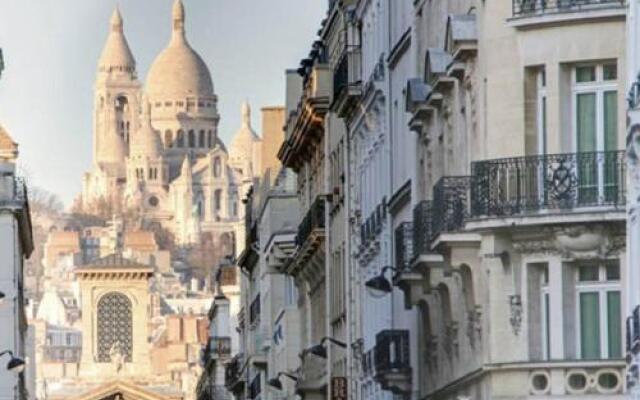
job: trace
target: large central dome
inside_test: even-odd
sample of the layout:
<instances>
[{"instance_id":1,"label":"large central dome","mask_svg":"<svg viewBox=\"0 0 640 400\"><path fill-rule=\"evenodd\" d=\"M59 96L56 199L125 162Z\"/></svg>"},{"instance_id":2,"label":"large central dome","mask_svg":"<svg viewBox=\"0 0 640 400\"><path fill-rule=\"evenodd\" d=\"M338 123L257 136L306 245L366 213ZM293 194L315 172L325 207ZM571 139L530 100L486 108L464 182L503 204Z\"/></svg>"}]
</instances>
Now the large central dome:
<instances>
[{"instance_id":1,"label":"large central dome","mask_svg":"<svg viewBox=\"0 0 640 400\"><path fill-rule=\"evenodd\" d=\"M180 0L176 0L173 7L173 31L170 43L158 56L153 63L148 74L146 89L151 101L170 99L183 99L187 97L214 97L213 83L207 66L201 57L191 47L185 38L184 25L185 17L184 8Z\"/></svg>"}]
</instances>

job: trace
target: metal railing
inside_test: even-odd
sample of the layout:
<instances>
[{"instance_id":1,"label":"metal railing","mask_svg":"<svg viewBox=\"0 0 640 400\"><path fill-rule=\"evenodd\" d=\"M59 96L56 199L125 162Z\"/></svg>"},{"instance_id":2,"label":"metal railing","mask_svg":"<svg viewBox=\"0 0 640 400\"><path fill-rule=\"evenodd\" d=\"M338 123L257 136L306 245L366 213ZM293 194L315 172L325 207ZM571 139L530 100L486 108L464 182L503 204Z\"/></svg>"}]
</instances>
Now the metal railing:
<instances>
[{"instance_id":1,"label":"metal railing","mask_svg":"<svg viewBox=\"0 0 640 400\"><path fill-rule=\"evenodd\" d=\"M400 271L410 270L413 257L413 222L404 222L396 228L394 237L395 241L395 253L396 269Z\"/></svg>"},{"instance_id":2,"label":"metal railing","mask_svg":"<svg viewBox=\"0 0 640 400\"><path fill-rule=\"evenodd\" d=\"M333 83L334 95L334 99L338 98L350 87L354 87L361 84L361 51L360 46L349 45L346 46L334 71Z\"/></svg>"},{"instance_id":3,"label":"metal railing","mask_svg":"<svg viewBox=\"0 0 640 400\"><path fill-rule=\"evenodd\" d=\"M409 330L383 330L376 335L376 343L374 353L374 360L376 375L390 373L399 373L411 371L410 356Z\"/></svg>"},{"instance_id":4,"label":"metal railing","mask_svg":"<svg viewBox=\"0 0 640 400\"><path fill-rule=\"evenodd\" d=\"M608 152L591 152L530 156L474 162L471 167L473 177L471 213L472 217L508 216L555 209L565 210L569 209L595 207L626 207L626 161L624 151L610 151Z\"/></svg>"},{"instance_id":5,"label":"metal railing","mask_svg":"<svg viewBox=\"0 0 640 400\"><path fill-rule=\"evenodd\" d=\"M414 258L420 255L424 255L430 253L431 245L433 238L433 202L426 200L418 203L413 210L413 254Z\"/></svg>"},{"instance_id":6,"label":"metal railing","mask_svg":"<svg viewBox=\"0 0 640 400\"><path fill-rule=\"evenodd\" d=\"M238 384L243 382L242 369L243 358L244 358L242 353L233 357L231 361L226 365L225 372L225 385L230 391Z\"/></svg>"},{"instance_id":7,"label":"metal railing","mask_svg":"<svg viewBox=\"0 0 640 400\"><path fill-rule=\"evenodd\" d=\"M603 8L622 7L626 4L626 0L512 0L512 11L514 17L518 17L561 13L574 12Z\"/></svg>"},{"instance_id":8,"label":"metal railing","mask_svg":"<svg viewBox=\"0 0 640 400\"><path fill-rule=\"evenodd\" d=\"M321 196L316 199L309 209L306 215L298 227L298 232L296 236L296 243L299 247L304 244L314 230L318 229L325 230L325 205L326 199Z\"/></svg>"},{"instance_id":9,"label":"metal railing","mask_svg":"<svg viewBox=\"0 0 640 400\"><path fill-rule=\"evenodd\" d=\"M448 176L440 179L434 187L434 193L432 213L432 238L437 237L440 233L457 231L464 226L465 221L469 214L469 203L471 184L471 177L467 176Z\"/></svg>"}]
</instances>

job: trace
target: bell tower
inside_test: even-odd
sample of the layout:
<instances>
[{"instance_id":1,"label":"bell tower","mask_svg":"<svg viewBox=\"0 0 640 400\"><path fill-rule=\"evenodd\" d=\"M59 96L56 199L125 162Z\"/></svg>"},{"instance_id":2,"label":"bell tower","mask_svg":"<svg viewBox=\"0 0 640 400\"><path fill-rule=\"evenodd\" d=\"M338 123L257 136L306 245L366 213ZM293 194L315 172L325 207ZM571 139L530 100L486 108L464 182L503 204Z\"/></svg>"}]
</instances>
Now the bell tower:
<instances>
[{"instance_id":1,"label":"bell tower","mask_svg":"<svg viewBox=\"0 0 640 400\"><path fill-rule=\"evenodd\" d=\"M117 168L119 177L125 177L124 162L129 152L129 145L132 135L139 125L138 117L140 109L139 102L141 90L141 85L137 79L136 64L123 31L123 20L117 7L113 12L110 22L110 30L98 64L98 68L95 86L94 121L94 161L96 165L110 164L121 165L123 168Z\"/></svg>"}]
</instances>

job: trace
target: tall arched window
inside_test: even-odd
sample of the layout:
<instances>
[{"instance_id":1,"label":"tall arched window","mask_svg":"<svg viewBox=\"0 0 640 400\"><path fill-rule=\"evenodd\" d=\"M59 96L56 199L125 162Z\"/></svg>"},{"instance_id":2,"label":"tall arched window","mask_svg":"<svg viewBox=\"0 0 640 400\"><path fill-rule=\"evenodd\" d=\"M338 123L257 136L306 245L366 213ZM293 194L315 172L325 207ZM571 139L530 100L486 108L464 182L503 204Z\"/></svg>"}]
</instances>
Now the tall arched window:
<instances>
[{"instance_id":1,"label":"tall arched window","mask_svg":"<svg viewBox=\"0 0 640 400\"><path fill-rule=\"evenodd\" d=\"M97 322L98 362L105 363L113 361L111 357L122 356L125 362L132 362L132 305L130 299L124 294L117 292L113 292L105 295L100 299L97 305Z\"/></svg>"},{"instance_id":2,"label":"tall arched window","mask_svg":"<svg viewBox=\"0 0 640 400\"><path fill-rule=\"evenodd\" d=\"M170 148L173 147L173 134L171 130L166 130L165 133L165 146L166 148Z\"/></svg>"},{"instance_id":3,"label":"tall arched window","mask_svg":"<svg viewBox=\"0 0 640 400\"><path fill-rule=\"evenodd\" d=\"M205 131L203 130L202 129L199 133L199 140L198 145L200 148L204 148L205 146Z\"/></svg>"},{"instance_id":4,"label":"tall arched window","mask_svg":"<svg viewBox=\"0 0 640 400\"><path fill-rule=\"evenodd\" d=\"M211 148L213 147L213 137L212 132L210 129L207 134L208 147Z\"/></svg>"},{"instance_id":5,"label":"tall arched window","mask_svg":"<svg viewBox=\"0 0 640 400\"><path fill-rule=\"evenodd\" d=\"M217 189L214 193L214 208L216 211L220 211L221 207L222 190L221 189Z\"/></svg>"},{"instance_id":6,"label":"tall arched window","mask_svg":"<svg viewBox=\"0 0 640 400\"><path fill-rule=\"evenodd\" d=\"M178 130L177 135L177 147L181 148L184 147L185 143L184 142L184 131L180 130Z\"/></svg>"},{"instance_id":7,"label":"tall arched window","mask_svg":"<svg viewBox=\"0 0 640 400\"><path fill-rule=\"evenodd\" d=\"M195 144L196 139L195 136L195 132L192 130L191 129L188 133L188 146L191 148L195 147L196 143Z\"/></svg>"}]
</instances>

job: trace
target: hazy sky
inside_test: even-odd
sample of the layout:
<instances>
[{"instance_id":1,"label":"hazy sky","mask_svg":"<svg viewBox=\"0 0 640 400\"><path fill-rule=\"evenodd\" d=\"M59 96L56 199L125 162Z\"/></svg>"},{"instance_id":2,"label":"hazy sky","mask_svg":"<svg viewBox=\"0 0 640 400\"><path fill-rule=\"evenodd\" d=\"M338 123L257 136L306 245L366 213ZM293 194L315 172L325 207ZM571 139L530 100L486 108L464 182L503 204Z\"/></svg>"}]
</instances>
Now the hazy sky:
<instances>
[{"instance_id":1,"label":"hazy sky","mask_svg":"<svg viewBox=\"0 0 640 400\"><path fill-rule=\"evenodd\" d=\"M56 193L68 204L80 190L82 174L91 167L93 87L97 62L108 33L108 22L117 0L0 0L0 46L4 51L5 69L0 80L0 122L20 146L20 163L28 172L31 183ZM284 103L284 70L295 66L307 53L317 33L326 8L326 0L183 0L186 10L186 28L189 41L205 60L212 73L221 119L219 132L226 144L239 125L241 101L248 99L253 109L253 124L258 134L260 126L260 107ZM136 60L139 79L144 82L150 63L169 41L172 0L118 0L124 23L125 34Z\"/></svg>"}]
</instances>

